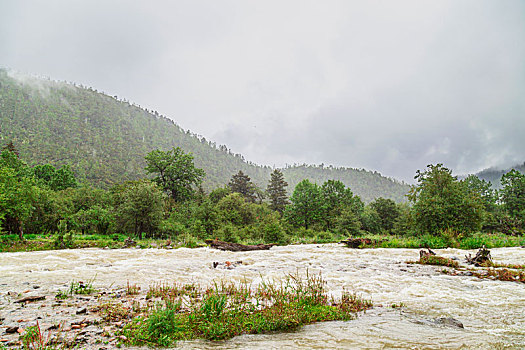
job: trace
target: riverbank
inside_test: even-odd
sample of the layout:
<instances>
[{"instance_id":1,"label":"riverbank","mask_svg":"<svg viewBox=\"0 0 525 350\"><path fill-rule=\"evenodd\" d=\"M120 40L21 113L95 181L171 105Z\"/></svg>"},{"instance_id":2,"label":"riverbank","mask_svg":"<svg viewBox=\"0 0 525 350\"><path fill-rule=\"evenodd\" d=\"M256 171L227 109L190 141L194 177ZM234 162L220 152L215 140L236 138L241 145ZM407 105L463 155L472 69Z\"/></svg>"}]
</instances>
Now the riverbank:
<instances>
[{"instance_id":1,"label":"riverbank","mask_svg":"<svg viewBox=\"0 0 525 350\"><path fill-rule=\"evenodd\" d=\"M421 248L442 249L446 248L477 249L484 246L488 248L518 247L525 246L525 236L512 236L501 234L494 234L478 233L469 237L458 239L449 237L424 235L420 236L374 235L358 236L367 240L371 243L361 245L360 248ZM27 235L25 240L21 241L14 235L6 235L0 236L0 252L13 252L36 251L67 249L96 248L116 249L129 247L128 236L123 234L103 235L80 235L74 234L70 242L57 244L56 235ZM152 248L174 249L183 247L188 248L205 247L206 243L202 240L185 237L181 239L133 239L133 246L141 249ZM318 235L311 237L304 237L290 243L292 244L318 244L337 243L342 239L320 239ZM254 241L241 241L245 244L258 244L264 242Z\"/></svg>"},{"instance_id":2,"label":"riverbank","mask_svg":"<svg viewBox=\"0 0 525 350\"><path fill-rule=\"evenodd\" d=\"M218 342L198 340L178 342L177 347L193 349L262 348L288 347L363 348L374 344L378 347L447 348L469 347L480 348L510 347L519 348L524 346L525 332L525 298L523 284L478 278L474 276L444 274L442 270L447 267L410 264L406 262L418 260L419 251L415 249L349 249L342 245L327 244L323 245L302 245L275 247L267 251L245 252L225 252L207 248L187 249L76 249L53 251L3 253L0 262L1 314L6 318L0 326L1 338L8 326L18 326L25 329L38 323L48 328L66 319L67 335L93 340L93 344L88 340L81 347L89 349L114 348L124 334L119 332L125 324L96 324L90 317L101 319L100 311L93 311L94 306L109 301L116 301L127 308L132 308L134 298L144 304L150 286L157 284L210 286L217 282L247 283L254 288L264 281L281 281L289 274L321 273L325 280L328 294L339 299L344 291L354 292L363 299L372 301L375 307L353 320L313 324L299 328L296 332L259 335L245 335ZM501 248L491 250L494 262L508 266L525 262L525 248ZM59 291L69 290L72 281L81 281L85 283L94 278L92 287L102 294L76 295L59 302L55 297ZM464 254L476 252L453 249L436 250L439 256L463 260ZM45 295L46 299L24 305L14 302L20 297ZM139 294L127 296L128 283L140 290ZM465 328L443 323L447 319L459 320ZM113 327L106 330L109 336L103 336L104 327ZM87 313L77 314L86 305ZM19 339L19 334L13 334L12 339Z\"/></svg>"}]
</instances>

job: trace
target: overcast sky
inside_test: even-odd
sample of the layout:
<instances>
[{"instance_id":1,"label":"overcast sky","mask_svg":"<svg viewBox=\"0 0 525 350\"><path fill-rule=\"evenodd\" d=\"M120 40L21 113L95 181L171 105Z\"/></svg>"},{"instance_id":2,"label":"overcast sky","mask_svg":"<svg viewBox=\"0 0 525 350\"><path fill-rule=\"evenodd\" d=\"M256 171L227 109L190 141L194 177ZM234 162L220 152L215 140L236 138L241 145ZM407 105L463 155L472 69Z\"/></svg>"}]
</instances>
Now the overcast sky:
<instances>
[{"instance_id":1,"label":"overcast sky","mask_svg":"<svg viewBox=\"0 0 525 350\"><path fill-rule=\"evenodd\" d=\"M320 163L377 170L385 175L411 182L416 170L440 161L457 173L473 172L492 166L507 166L525 161L525 1L460 1L283 1L218 1L109 1L36 1L0 0L0 66L61 80L74 81L129 100L168 116L181 126L244 155L246 159L262 164L279 166L296 163Z\"/></svg>"}]
</instances>

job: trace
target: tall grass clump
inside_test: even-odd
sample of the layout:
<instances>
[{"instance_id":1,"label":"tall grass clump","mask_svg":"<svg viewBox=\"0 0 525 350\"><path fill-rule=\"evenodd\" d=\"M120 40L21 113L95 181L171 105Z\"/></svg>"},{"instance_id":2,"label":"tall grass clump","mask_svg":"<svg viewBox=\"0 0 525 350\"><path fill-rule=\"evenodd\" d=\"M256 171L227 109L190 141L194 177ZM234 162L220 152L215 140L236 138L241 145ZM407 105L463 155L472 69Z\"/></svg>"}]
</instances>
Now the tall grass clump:
<instances>
[{"instance_id":1,"label":"tall grass clump","mask_svg":"<svg viewBox=\"0 0 525 350\"><path fill-rule=\"evenodd\" d=\"M344 292L340 298L336 299L328 295L325 282L320 275L307 274L304 278L297 275L289 275L279 283L265 281L254 288L245 283L217 283L206 288L198 288L193 284L188 289L183 285L156 285L148 292L149 298L158 298L165 303L146 314L136 317L124 327L121 333L125 336L126 342L132 345L171 346L178 340L199 339L217 340L228 339L241 334L256 334L272 332L292 331L303 325L315 322L338 320L348 320L354 318L357 312L366 310L372 306L369 301L365 301L350 293Z\"/></svg>"}]
</instances>

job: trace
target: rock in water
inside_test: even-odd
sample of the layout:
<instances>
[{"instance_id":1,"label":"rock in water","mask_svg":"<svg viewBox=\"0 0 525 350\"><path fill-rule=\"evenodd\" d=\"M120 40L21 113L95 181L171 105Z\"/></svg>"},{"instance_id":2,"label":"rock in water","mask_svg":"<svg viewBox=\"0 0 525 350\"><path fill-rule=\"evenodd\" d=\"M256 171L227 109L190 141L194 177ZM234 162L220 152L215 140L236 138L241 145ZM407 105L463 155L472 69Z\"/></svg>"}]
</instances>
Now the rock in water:
<instances>
[{"instance_id":1,"label":"rock in water","mask_svg":"<svg viewBox=\"0 0 525 350\"><path fill-rule=\"evenodd\" d=\"M442 317L440 318L435 319L435 323L437 324L454 327L460 328L464 328L464 325L459 321L451 317L447 317L447 318Z\"/></svg>"}]
</instances>

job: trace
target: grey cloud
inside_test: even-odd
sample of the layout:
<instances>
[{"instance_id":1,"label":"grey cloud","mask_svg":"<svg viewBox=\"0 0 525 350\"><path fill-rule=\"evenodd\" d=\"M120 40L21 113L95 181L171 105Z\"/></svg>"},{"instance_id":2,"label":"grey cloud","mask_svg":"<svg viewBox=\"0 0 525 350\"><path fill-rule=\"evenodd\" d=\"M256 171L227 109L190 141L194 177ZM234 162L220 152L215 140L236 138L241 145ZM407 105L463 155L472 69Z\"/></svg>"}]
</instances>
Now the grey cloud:
<instances>
[{"instance_id":1,"label":"grey cloud","mask_svg":"<svg viewBox=\"0 0 525 350\"><path fill-rule=\"evenodd\" d=\"M246 159L265 164L281 166L285 164L308 162L367 168L410 181L417 170L432 162L443 162L457 172L472 172L491 166L505 166L525 160L525 41L525 4L519 0L495 1L373 1L359 2L337 1L176 1L5 1L0 4L0 65L91 86L158 111L172 118L180 125L244 155Z\"/></svg>"}]
</instances>

